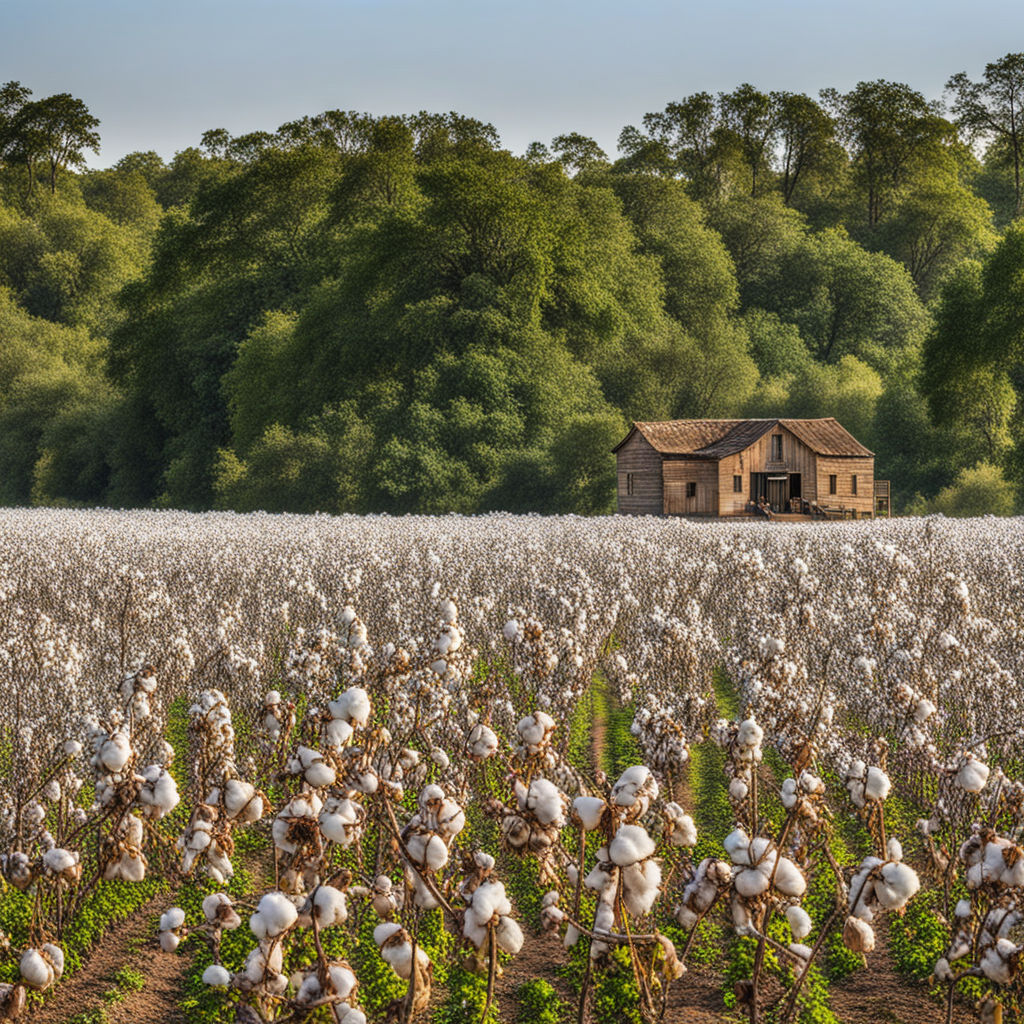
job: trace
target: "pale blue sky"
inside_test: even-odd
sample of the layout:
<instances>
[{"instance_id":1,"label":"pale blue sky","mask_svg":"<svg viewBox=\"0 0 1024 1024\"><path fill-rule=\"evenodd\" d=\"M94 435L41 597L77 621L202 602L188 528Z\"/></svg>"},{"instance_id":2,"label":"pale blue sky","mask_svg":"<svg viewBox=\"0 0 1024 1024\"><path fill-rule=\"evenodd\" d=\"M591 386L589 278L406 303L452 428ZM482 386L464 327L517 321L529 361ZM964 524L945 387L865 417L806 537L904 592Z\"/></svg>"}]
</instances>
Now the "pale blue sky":
<instances>
[{"instance_id":1,"label":"pale blue sky","mask_svg":"<svg viewBox=\"0 0 1024 1024\"><path fill-rule=\"evenodd\" d=\"M718 3L521 0L517 3L457 0L207 0L0 0L0 82L18 79L38 96L67 91L83 99L100 119L103 149L93 166L107 166L131 150L155 149L165 157L197 141L207 128L223 127L234 133L274 129L285 121L335 107L385 113L455 110L495 123L504 145L519 153L531 141L574 130L593 136L613 155L620 127L696 90L726 91L747 80L762 88L811 92L881 77L905 81L935 99L952 73L962 70L979 77L985 63L1024 48L1024 1L862 0L858 2L722 0Z\"/></svg>"}]
</instances>

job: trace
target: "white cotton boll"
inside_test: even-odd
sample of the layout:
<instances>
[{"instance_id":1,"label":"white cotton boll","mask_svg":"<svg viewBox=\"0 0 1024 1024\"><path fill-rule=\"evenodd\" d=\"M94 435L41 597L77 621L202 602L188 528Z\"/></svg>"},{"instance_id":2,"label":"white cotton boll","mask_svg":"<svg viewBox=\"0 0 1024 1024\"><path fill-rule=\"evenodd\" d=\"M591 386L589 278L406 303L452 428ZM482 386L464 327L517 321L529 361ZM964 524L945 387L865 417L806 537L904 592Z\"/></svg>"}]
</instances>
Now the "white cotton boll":
<instances>
[{"instance_id":1,"label":"white cotton boll","mask_svg":"<svg viewBox=\"0 0 1024 1024\"><path fill-rule=\"evenodd\" d=\"M812 921L808 913L801 907L797 905L792 905L786 909L786 915L794 940L801 941L810 934L813 926Z\"/></svg>"},{"instance_id":2,"label":"white cotton boll","mask_svg":"<svg viewBox=\"0 0 1024 1024\"><path fill-rule=\"evenodd\" d=\"M325 737L326 745L333 749L338 749L344 746L351 738L354 731L352 726L348 721L338 718L333 718L326 723L325 730Z\"/></svg>"},{"instance_id":3,"label":"white cotton boll","mask_svg":"<svg viewBox=\"0 0 1024 1024\"><path fill-rule=\"evenodd\" d=\"M317 888L313 901L319 926L325 928L341 925L348 919L345 894L334 887L324 885Z\"/></svg>"},{"instance_id":4,"label":"white cotton boll","mask_svg":"<svg viewBox=\"0 0 1024 1024\"><path fill-rule=\"evenodd\" d=\"M990 772L989 765L969 755L956 776L956 783L968 793L980 793L986 785Z\"/></svg>"},{"instance_id":5,"label":"white cotton boll","mask_svg":"<svg viewBox=\"0 0 1024 1024\"><path fill-rule=\"evenodd\" d=\"M437 835L431 835L426 845L423 860L427 868L432 871L440 870L448 861L449 851L443 840Z\"/></svg>"},{"instance_id":6,"label":"white cotton boll","mask_svg":"<svg viewBox=\"0 0 1024 1024\"><path fill-rule=\"evenodd\" d=\"M229 985L231 981L231 975L224 967L218 964L210 964L204 971L202 977L203 984L213 987L225 987Z\"/></svg>"},{"instance_id":7,"label":"white cotton boll","mask_svg":"<svg viewBox=\"0 0 1024 1024\"><path fill-rule=\"evenodd\" d=\"M450 759L446 752L439 748L433 748L430 753L430 757L434 764L441 768L442 772L450 766Z\"/></svg>"},{"instance_id":8,"label":"white cotton boll","mask_svg":"<svg viewBox=\"0 0 1024 1024\"><path fill-rule=\"evenodd\" d=\"M580 934L578 930L574 925L570 924L567 928L563 941L564 948L569 949L573 948L580 938Z\"/></svg>"},{"instance_id":9,"label":"white cotton boll","mask_svg":"<svg viewBox=\"0 0 1024 1024\"><path fill-rule=\"evenodd\" d=\"M734 864L750 865L749 849L750 841L746 833L738 827L724 839L723 845Z\"/></svg>"},{"instance_id":10,"label":"white cotton boll","mask_svg":"<svg viewBox=\"0 0 1024 1024\"><path fill-rule=\"evenodd\" d=\"M184 924L185 918L185 913L181 908L173 907L163 913L159 921L159 931L172 931L178 929Z\"/></svg>"},{"instance_id":11,"label":"white cotton boll","mask_svg":"<svg viewBox=\"0 0 1024 1024\"><path fill-rule=\"evenodd\" d=\"M979 965L987 978L1000 985L1008 985L1012 979L1014 972L1011 960L1018 952L1019 948L1008 939L1000 938L995 944L987 949L979 961Z\"/></svg>"},{"instance_id":12,"label":"white cotton boll","mask_svg":"<svg viewBox=\"0 0 1024 1024\"><path fill-rule=\"evenodd\" d=\"M933 973L937 982L947 982L952 981L954 976L948 960L944 957L938 960L933 969Z\"/></svg>"},{"instance_id":13,"label":"white cotton boll","mask_svg":"<svg viewBox=\"0 0 1024 1024\"><path fill-rule=\"evenodd\" d=\"M256 912L250 919L250 927L257 938L273 938L281 934L293 925L297 918L297 909L284 893L274 891L265 894L260 900ZM256 917L260 920L254 924Z\"/></svg>"},{"instance_id":14,"label":"white cotton boll","mask_svg":"<svg viewBox=\"0 0 1024 1024\"><path fill-rule=\"evenodd\" d=\"M740 723L737 734L737 742L744 747L756 747L760 746L764 735L763 730L752 717L751 717Z\"/></svg>"},{"instance_id":15,"label":"white cotton boll","mask_svg":"<svg viewBox=\"0 0 1024 1024\"><path fill-rule=\"evenodd\" d=\"M448 670L448 662L443 658L439 658L431 663L430 668L436 675L444 677Z\"/></svg>"},{"instance_id":16,"label":"white cotton boll","mask_svg":"<svg viewBox=\"0 0 1024 1024\"><path fill-rule=\"evenodd\" d=\"M402 930L402 926L394 922L386 922L375 926L373 933L373 937L376 944L381 946L396 934Z\"/></svg>"},{"instance_id":17,"label":"white cotton boll","mask_svg":"<svg viewBox=\"0 0 1024 1024\"><path fill-rule=\"evenodd\" d=\"M495 929L495 937L501 950L512 955L517 955L521 950L524 940L523 932L517 922L509 916L501 916Z\"/></svg>"},{"instance_id":18,"label":"white cotton boll","mask_svg":"<svg viewBox=\"0 0 1024 1024\"><path fill-rule=\"evenodd\" d=\"M961 899L956 904L954 912L954 916L961 918L969 918L972 912L970 900L965 899Z\"/></svg>"},{"instance_id":19,"label":"white cotton boll","mask_svg":"<svg viewBox=\"0 0 1024 1024\"><path fill-rule=\"evenodd\" d=\"M336 995L343 1000L349 998L357 986L357 978L351 970L338 964L331 964L328 968L328 974Z\"/></svg>"},{"instance_id":20,"label":"white cotton boll","mask_svg":"<svg viewBox=\"0 0 1024 1024\"><path fill-rule=\"evenodd\" d=\"M774 884L777 890L785 896L794 897L800 897L806 889L806 879L800 870L792 861L785 857L779 857L778 862L774 869L775 873Z\"/></svg>"},{"instance_id":21,"label":"white cotton boll","mask_svg":"<svg viewBox=\"0 0 1024 1024\"><path fill-rule=\"evenodd\" d=\"M573 809L581 821L582 827L585 831L592 831L598 828L606 805L603 799L596 797L582 796L576 798L573 803Z\"/></svg>"},{"instance_id":22,"label":"white cotton boll","mask_svg":"<svg viewBox=\"0 0 1024 1024\"><path fill-rule=\"evenodd\" d=\"M798 798L797 791L797 783L795 779L791 777L787 777L782 784L780 798L784 808L788 810L795 806Z\"/></svg>"},{"instance_id":23,"label":"white cotton boll","mask_svg":"<svg viewBox=\"0 0 1024 1024\"><path fill-rule=\"evenodd\" d=\"M117 731L112 734L107 741L102 744L99 751L99 757L104 769L113 774L121 772L132 755L129 737L122 731Z\"/></svg>"},{"instance_id":24,"label":"white cotton boll","mask_svg":"<svg viewBox=\"0 0 1024 1024\"><path fill-rule=\"evenodd\" d=\"M903 851L900 842L894 837L890 837L887 842L887 855L889 860L896 862L902 861L903 857Z\"/></svg>"},{"instance_id":25,"label":"white cotton boll","mask_svg":"<svg viewBox=\"0 0 1024 1024\"><path fill-rule=\"evenodd\" d=\"M181 941L179 936L170 931L160 932L159 939L159 943L162 951L169 953L174 952Z\"/></svg>"},{"instance_id":26,"label":"white cotton boll","mask_svg":"<svg viewBox=\"0 0 1024 1024\"><path fill-rule=\"evenodd\" d=\"M756 868L746 868L738 872L734 880L734 885L737 893L744 898L757 898L769 888L769 877Z\"/></svg>"},{"instance_id":27,"label":"white cotton boll","mask_svg":"<svg viewBox=\"0 0 1024 1024\"><path fill-rule=\"evenodd\" d=\"M632 864L645 859L653 855L657 846L643 827L635 825L621 825L618 830L609 847L609 859L619 866Z\"/></svg>"},{"instance_id":28,"label":"white cotton boll","mask_svg":"<svg viewBox=\"0 0 1024 1024\"><path fill-rule=\"evenodd\" d=\"M64 754L69 757L75 757L81 754L83 748L80 742L73 740L68 740L64 742L63 747Z\"/></svg>"},{"instance_id":29,"label":"white cotton boll","mask_svg":"<svg viewBox=\"0 0 1024 1024\"><path fill-rule=\"evenodd\" d=\"M458 610L456 603L450 597L441 604L440 611L441 621L447 624L453 623L457 620Z\"/></svg>"},{"instance_id":30,"label":"white cotton boll","mask_svg":"<svg viewBox=\"0 0 1024 1024\"><path fill-rule=\"evenodd\" d=\"M367 1024L367 1019L364 1012L357 1008L349 1006L345 1004L342 1004L331 1007L335 1016L336 1024Z\"/></svg>"},{"instance_id":31,"label":"white cotton boll","mask_svg":"<svg viewBox=\"0 0 1024 1024\"><path fill-rule=\"evenodd\" d=\"M788 945L789 951L805 961L810 960L813 952L812 948L806 945L795 942Z\"/></svg>"},{"instance_id":32,"label":"white cotton boll","mask_svg":"<svg viewBox=\"0 0 1024 1024\"><path fill-rule=\"evenodd\" d=\"M531 811L542 826L554 826L560 828L565 825L564 810L566 800L562 793L551 781L541 778L531 781L523 809Z\"/></svg>"},{"instance_id":33,"label":"white cotton boll","mask_svg":"<svg viewBox=\"0 0 1024 1024\"><path fill-rule=\"evenodd\" d=\"M872 766L868 768L865 784L865 796L869 799L881 801L887 797L891 787L890 779L878 766Z\"/></svg>"},{"instance_id":34,"label":"white cotton boll","mask_svg":"<svg viewBox=\"0 0 1024 1024\"><path fill-rule=\"evenodd\" d=\"M875 895L881 905L890 910L900 910L906 903L920 888L920 882L915 870L903 863L885 863L881 869L882 878L875 883Z\"/></svg>"},{"instance_id":35,"label":"white cotton boll","mask_svg":"<svg viewBox=\"0 0 1024 1024\"><path fill-rule=\"evenodd\" d=\"M471 757L478 760L485 759L493 755L498 750L498 741L496 735L488 726L478 723L472 727L467 738L467 750Z\"/></svg>"},{"instance_id":36,"label":"white cotton boll","mask_svg":"<svg viewBox=\"0 0 1024 1024\"><path fill-rule=\"evenodd\" d=\"M745 781L739 778L733 778L730 783L729 788L729 795L732 800L737 803L741 802L748 796L749 789Z\"/></svg>"},{"instance_id":37,"label":"white cotton boll","mask_svg":"<svg viewBox=\"0 0 1024 1024\"><path fill-rule=\"evenodd\" d=\"M315 761L304 771L304 778L308 785L314 788L321 788L333 785L336 780L336 774L333 768L329 765L322 761Z\"/></svg>"},{"instance_id":38,"label":"white cotton boll","mask_svg":"<svg viewBox=\"0 0 1024 1024\"><path fill-rule=\"evenodd\" d=\"M42 951L34 949L28 949L22 955L19 962L19 968L22 980L29 987L41 991L47 989L55 982L55 972L53 967L44 956Z\"/></svg>"},{"instance_id":39,"label":"white cotton boll","mask_svg":"<svg viewBox=\"0 0 1024 1024\"><path fill-rule=\"evenodd\" d=\"M319 999L321 992L321 986L318 978L315 973L310 973L304 977L298 987L295 998L296 1002L302 1005L307 1005Z\"/></svg>"},{"instance_id":40,"label":"white cotton boll","mask_svg":"<svg viewBox=\"0 0 1024 1024\"><path fill-rule=\"evenodd\" d=\"M693 847L697 841L697 831L692 818L676 803L669 803L665 808L665 815L671 824L670 841L672 845L685 848Z\"/></svg>"},{"instance_id":41,"label":"white cotton boll","mask_svg":"<svg viewBox=\"0 0 1024 1024\"><path fill-rule=\"evenodd\" d=\"M55 874L59 874L74 867L78 863L79 854L60 848L54 848L45 852L42 859L46 868Z\"/></svg>"},{"instance_id":42,"label":"white cotton boll","mask_svg":"<svg viewBox=\"0 0 1024 1024\"><path fill-rule=\"evenodd\" d=\"M503 628L503 637L509 642L515 640L519 633L520 629L520 625L518 621L514 619L510 619L505 624Z\"/></svg>"}]
</instances>

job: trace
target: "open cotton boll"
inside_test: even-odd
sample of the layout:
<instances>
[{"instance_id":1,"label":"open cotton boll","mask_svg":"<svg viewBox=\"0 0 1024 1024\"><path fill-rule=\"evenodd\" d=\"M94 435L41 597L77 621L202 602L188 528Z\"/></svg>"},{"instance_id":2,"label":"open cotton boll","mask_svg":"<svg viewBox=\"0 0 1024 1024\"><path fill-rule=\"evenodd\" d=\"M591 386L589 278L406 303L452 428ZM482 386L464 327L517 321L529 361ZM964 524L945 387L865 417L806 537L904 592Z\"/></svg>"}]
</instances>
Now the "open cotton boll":
<instances>
[{"instance_id":1,"label":"open cotton boll","mask_svg":"<svg viewBox=\"0 0 1024 1024\"><path fill-rule=\"evenodd\" d=\"M550 780L538 778L531 782L521 809L531 811L542 826L554 826L560 828L565 824L564 810L567 802L566 798Z\"/></svg>"},{"instance_id":2,"label":"open cotton boll","mask_svg":"<svg viewBox=\"0 0 1024 1024\"><path fill-rule=\"evenodd\" d=\"M321 885L316 891L313 900L317 922L322 929L343 924L348 918L345 893L331 886Z\"/></svg>"},{"instance_id":3,"label":"open cotton boll","mask_svg":"<svg viewBox=\"0 0 1024 1024\"><path fill-rule=\"evenodd\" d=\"M575 798L573 808L585 831L593 831L599 827L601 819L606 807L605 801L599 797L582 796Z\"/></svg>"},{"instance_id":4,"label":"open cotton boll","mask_svg":"<svg viewBox=\"0 0 1024 1024\"><path fill-rule=\"evenodd\" d=\"M328 976L335 993L342 1000L348 999L357 987L357 979L351 969L343 963L333 963L328 966Z\"/></svg>"},{"instance_id":5,"label":"open cotton boll","mask_svg":"<svg viewBox=\"0 0 1024 1024\"><path fill-rule=\"evenodd\" d=\"M670 825L669 840L673 846L688 848L693 847L697 841L697 832L693 820L678 803L672 802L667 804L664 811L665 817Z\"/></svg>"},{"instance_id":6,"label":"open cotton boll","mask_svg":"<svg viewBox=\"0 0 1024 1024\"><path fill-rule=\"evenodd\" d=\"M785 857L779 857L777 863L774 867L774 886L781 894L791 897L800 897L806 889L807 882L804 876L795 863Z\"/></svg>"},{"instance_id":7,"label":"open cotton boll","mask_svg":"<svg viewBox=\"0 0 1024 1024\"><path fill-rule=\"evenodd\" d=\"M185 913L181 908L173 907L163 913L159 921L159 930L164 931L170 931L178 929L184 924L185 918Z\"/></svg>"},{"instance_id":8,"label":"open cotton boll","mask_svg":"<svg viewBox=\"0 0 1024 1024\"><path fill-rule=\"evenodd\" d=\"M1014 961L1021 948L1009 940L1001 937L997 942L986 950L979 962L979 966L987 978L997 984L1006 985L1014 978Z\"/></svg>"},{"instance_id":9,"label":"open cotton boll","mask_svg":"<svg viewBox=\"0 0 1024 1024\"><path fill-rule=\"evenodd\" d=\"M793 777L788 777L782 782L780 798L783 805L787 810L791 809L796 803L798 799L797 790L797 782Z\"/></svg>"},{"instance_id":10,"label":"open cotton boll","mask_svg":"<svg viewBox=\"0 0 1024 1024\"><path fill-rule=\"evenodd\" d=\"M19 968L22 981L29 987L41 991L50 987L59 978L63 968L63 954L57 947L48 944L39 949L26 949L19 960ZM53 955L53 950L59 954L59 960L60 970L57 969L57 962Z\"/></svg>"},{"instance_id":11,"label":"open cotton boll","mask_svg":"<svg viewBox=\"0 0 1024 1024\"><path fill-rule=\"evenodd\" d=\"M609 846L609 859L619 866L632 864L645 859L653 855L656 849L656 845L643 827L636 825L621 825L616 833Z\"/></svg>"},{"instance_id":12,"label":"open cotton boll","mask_svg":"<svg viewBox=\"0 0 1024 1024\"><path fill-rule=\"evenodd\" d=\"M749 788L743 780L739 778L733 778L730 783L729 788L729 796L734 802L738 803L744 800L748 796Z\"/></svg>"},{"instance_id":13,"label":"open cotton boll","mask_svg":"<svg viewBox=\"0 0 1024 1024\"><path fill-rule=\"evenodd\" d=\"M756 722L752 716L740 723L737 734L737 740L740 745L746 747L759 747L763 739L763 729Z\"/></svg>"},{"instance_id":14,"label":"open cotton boll","mask_svg":"<svg viewBox=\"0 0 1024 1024\"><path fill-rule=\"evenodd\" d=\"M889 777L877 766L870 766L867 771L864 790L866 798L879 801L884 800L890 791L891 785Z\"/></svg>"},{"instance_id":15,"label":"open cotton boll","mask_svg":"<svg viewBox=\"0 0 1024 1024\"><path fill-rule=\"evenodd\" d=\"M202 977L203 984L213 987L225 987L229 985L231 981L231 975L224 967L218 964L210 964L204 971Z\"/></svg>"},{"instance_id":16,"label":"open cotton boll","mask_svg":"<svg viewBox=\"0 0 1024 1024\"><path fill-rule=\"evenodd\" d=\"M120 773L123 769L132 755L130 740L127 734L122 731L115 731L102 745L99 750L99 759L104 769L113 774Z\"/></svg>"},{"instance_id":17,"label":"open cotton boll","mask_svg":"<svg viewBox=\"0 0 1024 1024\"><path fill-rule=\"evenodd\" d=\"M321 788L334 785L336 778L336 773L331 766L322 761L316 761L304 770L303 776L307 784L314 788Z\"/></svg>"},{"instance_id":18,"label":"open cotton boll","mask_svg":"<svg viewBox=\"0 0 1024 1024\"><path fill-rule=\"evenodd\" d=\"M748 899L756 898L765 892L769 886L769 876L756 868L744 868L738 872L734 880L734 885L737 893L741 896Z\"/></svg>"},{"instance_id":19,"label":"open cotton boll","mask_svg":"<svg viewBox=\"0 0 1024 1024\"><path fill-rule=\"evenodd\" d=\"M281 934L294 924L298 915L294 903L282 892L274 891L265 894L260 900L256 912L250 917L250 928L257 939L273 938Z\"/></svg>"},{"instance_id":20,"label":"open cotton boll","mask_svg":"<svg viewBox=\"0 0 1024 1024\"><path fill-rule=\"evenodd\" d=\"M810 960L813 953L812 948L801 943L794 942L789 944L788 950L805 961Z\"/></svg>"},{"instance_id":21,"label":"open cotton boll","mask_svg":"<svg viewBox=\"0 0 1024 1024\"><path fill-rule=\"evenodd\" d=\"M214 893L204 898L202 905L203 912L206 919L210 924L214 924L224 930L233 930L239 927L241 923L241 918L235 910L230 897L223 893Z\"/></svg>"},{"instance_id":22,"label":"open cotton boll","mask_svg":"<svg viewBox=\"0 0 1024 1024\"><path fill-rule=\"evenodd\" d=\"M517 955L521 950L524 940L523 932L517 922L509 916L503 915L499 919L495 929L495 937L501 950L512 955Z\"/></svg>"},{"instance_id":23,"label":"open cotton boll","mask_svg":"<svg viewBox=\"0 0 1024 1024\"><path fill-rule=\"evenodd\" d=\"M58 875L73 871L79 865L79 853L56 847L45 852L42 859L45 867L50 871Z\"/></svg>"},{"instance_id":24,"label":"open cotton boll","mask_svg":"<svg viewBox=\"0 0 1024 1024\"><path fill-rule=\"evenodd\" d=\"M881 905L890 910L900 910L920 888L920 882L915 870L903 863L886 862L881 869L881 879L876 880L874 889L875 895Z\"/></svg>"},{"instance_id":25,"label":"open cotton boll","mask_svg":"<svg viewBox=\"0 0 1024 1024\"><path fill-rule=\"evenodd\" d=\"M641 813L645 813L650 801L657 798L659 790L658 785L649 768L642 765L627 767L611 790L611 804L622 807L632 807L641 800Z\"/></svg>"},{"instance_id":26,"label":"open cotton boll","mask_svg":"<svg viewBox=\"0 0 1024 1024\"><path fill-rule=\"evenodd\" d=\"M344 720L357 727L366 727L371 714L371 704L368 693L360 687L351 687L328 704L328 711L333 718Z\"/></svg>"},{"instance_id":27,"label":"open cotton boll","mask_svg":"<svg viewBox=\"0 0 1024 1024\"><path fill-rule=\"evenodd\" d=\"M162 951L169 953L174 952L180 943L181 939L178 935L171 931L165 931L159 933L159 944Z\"/></svg>"},{"instance_id":28,"label":"open cotton boll","mask_svg":"<svg viewBox=\"0 0 1024 1024\"><path fill-rule=\"evenodd\" d=\"M262 799L257 796L256 788L250 783L237 779L230 779L224 787L223 802L228 818L237 819L241 823L252 823L262 817L264 808Z\"/></svg>"},{"instance_id":29,"label":"open cotton boll","mask_svg":"<svg viewBox=\"0 0 1024 1024\"><path fill-rule=\"evenodd\" d=\"M495 754L498 748L498 741L496 735L488 726L478 723L473 726L468 735L466 745L468 755L475 760L483 760Z\"/></svg>"},{"instance_id":30,"label":"open cotton boll","mask_svg":"<svg viewBox=\"0 0 1024 1024\"><path fill-rule=\"evenodd\" d=\"M801 907L797 905L792 905L786 909L786 917L790 927L794 940L800 941L809 935L813 926L812 921L808 913Z\"/></svg>"},{"instance_id":31,"label":"open cotton boll","mask_svg":"<svg viewBox=\"0 0 1024 1024\"><path fill-rule=\"evenodd\" d=\"M971 755L967 755L966 759L956 776L956 782L965 791L971 793L980 793L986 785L990 772L989 766Z\"/></svg>"},{"instance_id":32,"label":"open cotton boll","mask_svg":"<svg viewBox=\"0 0 1024 1024\"><path fill-rule=\"evenodd\" d=\"M657 897L661 881L661 868L655 860L647 860L641 863L631 864L623 869L623 898L628 912L636 918L649 913Z\"/></svg>"}]
</instances>

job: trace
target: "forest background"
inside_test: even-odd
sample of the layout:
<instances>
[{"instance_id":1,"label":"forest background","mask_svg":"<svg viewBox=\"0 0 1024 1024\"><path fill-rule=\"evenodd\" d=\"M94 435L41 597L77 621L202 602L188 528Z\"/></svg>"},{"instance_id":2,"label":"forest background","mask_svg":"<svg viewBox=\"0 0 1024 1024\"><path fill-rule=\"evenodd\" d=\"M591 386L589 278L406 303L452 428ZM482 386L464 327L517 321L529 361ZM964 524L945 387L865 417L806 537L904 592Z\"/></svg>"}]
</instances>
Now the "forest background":
<instances>
[{"instance_id":1,"label":"forest background","mask_svg":"<svg viewBox=\"0 0 1024 1024\"><path fill-rule=\"evenodd\" d=\"M613 511L615 490L613 447L633 419L833 415L877 454L876 477L891 479L899 511L1008 514L1024 504L1024 52L989 63L980 79L954 74L941 101L930 101L909 85L881 80L811 96L740 85L730 93L690 95L622 129L614 160L590 138L571 132L516 156L503 148L493 125L453 113L383 117L333 110L241 136L216 128L166 162L154 152L132 152L107 169L87 169L86 154L100 151L99 121L70 93L38 98L18 81L0 87L0 503L344 512Z\"/></svg>"}]
</instances>

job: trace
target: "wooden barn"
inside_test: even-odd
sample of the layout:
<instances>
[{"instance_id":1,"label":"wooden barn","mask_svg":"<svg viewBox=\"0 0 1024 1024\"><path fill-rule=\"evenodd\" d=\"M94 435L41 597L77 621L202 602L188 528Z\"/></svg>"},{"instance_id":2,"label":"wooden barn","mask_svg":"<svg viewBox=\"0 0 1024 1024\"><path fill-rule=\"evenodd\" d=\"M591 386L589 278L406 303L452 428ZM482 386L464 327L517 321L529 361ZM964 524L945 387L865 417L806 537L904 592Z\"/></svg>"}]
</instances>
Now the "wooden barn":
<instances>
[{"instance_id":1,"label":"wooden barn","mask_svg":"<svg viewBox=\"0 0 1024 1024\"><path fill-rule=\"evenodd\" d=\"M626 437L613 449L618 461L618 513L723 517L752 513L751 502L769 505L772 513L872 516L875 511L874 456L833 418L811 419L685 420L662 422L636 422Z\"/></svg>"}]
</instances>

